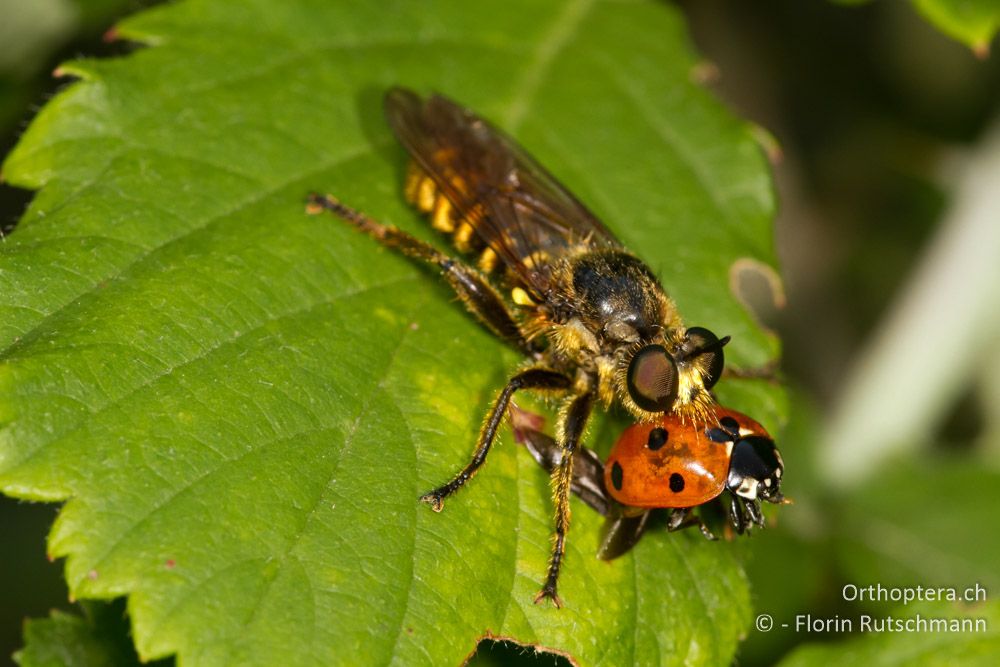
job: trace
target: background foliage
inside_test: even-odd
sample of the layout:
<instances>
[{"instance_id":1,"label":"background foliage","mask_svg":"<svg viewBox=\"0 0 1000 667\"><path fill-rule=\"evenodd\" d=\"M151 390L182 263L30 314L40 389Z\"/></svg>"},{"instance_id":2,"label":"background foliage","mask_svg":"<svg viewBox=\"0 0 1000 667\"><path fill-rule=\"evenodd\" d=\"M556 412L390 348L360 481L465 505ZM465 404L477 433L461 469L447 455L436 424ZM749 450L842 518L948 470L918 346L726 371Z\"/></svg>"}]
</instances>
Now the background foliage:
<instances>
[{"instance_id":1,"label":"background foliage","mask_svg":"<svg viewBox=\"0 0 1000 667\"><path fill-rule=\"evenodd\" d=\"M592 559L599 522L577 507L570 558L577 578L563 592L579 606L553 616L529 605L544 562L548 516L544 478L509 443L499 448L485 476L440 516L417 512L411 497L461 461L489 393L514 361L448 303L448 295L426 275L339 228L301 217L301 193L325 189L422 234L425 228L398 200L400 155L378 118L378 89L390 82L447 90L512 129L661 272L689 319L734 333L736 364L759 364L775 351L726 290L726 268L741 253L769 261L767 172L745 130L689 82L712 74L689 52L681 19L666 7L554 4L542 16L438 11L398 19L407 32L418 26L420 58L400 58L408 39L362 11L293 7L258 22L193 3L128 21L119 33L158 45L119 62L86 61L64 67L87 80L50 104L4 169L20 185L46 186L4 249L3 299L9 304L3 323L8 340L0 419L32 413L4 430L4 446L40 443L42 454L3 478L8 493L49 500L75 494L50 540L50 553L69 556L67 573L73 595L107 597L129 592L134 638L147 657L181 649L187 661L231 659L245 622L258 629L246 651L259 661L324 658L322 633L312 646L287 646L285 628L303 628L301 582L318 572L339 605L413 617L390 645L371 645L371 623L343 617L323 629L373 655L460 659L484 628L571 651L582 663L662 657L711 664L727 662L742 634L741 663L768 662L811 635L754 631L745 575L753 582L753 610L789 620L798 613L857 615L861 609L837 600L841 581L995 586L997 545L980 535L996 504L996 433L987 419L992 394L969 377L943 401L961 408L905 448L875 483L845 493L821 465L826 404L835 405L845 360L874 323L953 197L933 172L944 141L974 141L996 104L997 67L948 46L898 9L779 6L772 15L749 15L737 4L697 3L685 18L723 73L720 92L778 136L786 154L780 170L789 307L774 322L788 342L785 367L801 389L781 439L798 505L781 513L779 527L747 543L709 546L691 537L645 539L634 557L602 571ZM122 650L121 612L90 607L81 621L61 614L28 626L23 664L46 664L46 655L83 656ZM886 26L910 31L950 59L949 79L899 83L910 47L885 42ZM902 665L914 657L894 638L872 636L826 649L795 652L795 664L877 655ZM763 384L732 382L724 398L778 427L783 401ZM407 602L355 600L350 593L389 573L405 583L407 560L415 562ZM930 644L918 657L929 663L955 652L982 658L997 648L995 635ZM235 461L178 496L176 490L228 457ZM122 528L160 497L162 509L127 533ZM924 91L944 84L965 92L943 103ZM800 241L825 223L835 247ZM385 532L353 531L361 516L377 516ZM512 563L514 585L498 583L493 562ZM437 43L453 20L471 38ZM440 549L461 550L461 565L440 567ZM183 621L172 606L186 602L207 607ZM320 517L297 543L294 531L303 515ZM597 423L593 441L612 439L616 423ZM429 626L459 629L436 642L421 632ZM414 536L414 551L397 551L399 531ZM536 49L522 53L506 42L513 34ZM72 423L78 431L60 441L51 435ZM839 40L847 33L862 42L848 51ZM369 40L376 22L392 39ZM442 605L438 590L466 597ZM338 12L334 36L322 12ZM996 616L992 606L960 612ZM235 624L209 627L222 613ZM367 403L352 395L368 385Z\"/></svg>"}]
</instances>

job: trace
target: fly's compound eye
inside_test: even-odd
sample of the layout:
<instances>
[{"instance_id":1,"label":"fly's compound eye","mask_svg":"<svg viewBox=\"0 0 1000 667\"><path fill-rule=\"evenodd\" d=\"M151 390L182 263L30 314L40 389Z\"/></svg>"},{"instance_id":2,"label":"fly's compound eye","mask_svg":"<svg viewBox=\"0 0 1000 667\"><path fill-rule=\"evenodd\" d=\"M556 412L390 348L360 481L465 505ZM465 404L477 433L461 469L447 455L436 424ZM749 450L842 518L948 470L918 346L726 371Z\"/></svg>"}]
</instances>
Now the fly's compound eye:
<instances>
[{"instance_id":1,"label":"fly's compound eye","mask_svg":"<svg viewBox=\"0 0 1000 667\"><path fill-rule=\"evenodd\" d=\"M673 359L664 347L659 345L648 345L637 351L630 361L626 378L627 391L637 406L644 410L652 412L664 412L672 408L678 392L678 378L677 369Z\"/></svg>"},{"instance_id":2,"label":"fly's compound eye","mask_svg":"<svg viewBox=\"0 0 1000 667\"><path fill-rule=\"evenodd\" d=\"M729 336L720 339L710 330L700 327L692 327L685 332L685 339L679 357L682 361L696 366L700 369L705 389L711 389L721 376L724 368L724 359L723 346L729 342Z\"/></svg>"}]
</instances>

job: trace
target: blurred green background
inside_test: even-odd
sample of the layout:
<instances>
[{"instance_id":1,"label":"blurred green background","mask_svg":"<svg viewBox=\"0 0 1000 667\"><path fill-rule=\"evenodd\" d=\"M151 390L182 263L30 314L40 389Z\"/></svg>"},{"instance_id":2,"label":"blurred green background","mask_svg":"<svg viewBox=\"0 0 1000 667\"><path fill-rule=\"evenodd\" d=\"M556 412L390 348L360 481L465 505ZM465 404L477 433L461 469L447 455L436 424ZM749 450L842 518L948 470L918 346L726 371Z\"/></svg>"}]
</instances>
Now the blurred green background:
<instances>
[{"instance_id":1,"label":"blurred green background","mask_svg":"<svg viewBox=\"0 0 1000 667\"><path fill-rule=\"evenodd\" d=\"M777 525L745 545L758 611L771 614L779 625L804 612L823 617L890 613L892 606L844 601L842 585L984 585L990 596L1000 588L1000 541L994 530L1000 483L1000 304L995 269L979 266L983 252L1000 258L1000 243L988 227L1000 228L1000 195L984 198L976 178L1000 183L1000 67L997 57L980 57L936 31L906 3L884 1L851 6L818 0L778 0L754 4L739 0L691 0L680 4L690 20L692 39L706 59L705 79L736 113L759 124L775 141L775 178L781 208L775 232L783 266L784 308L756 304L761 318L780 333L785 347L781 371L793 394L792 419L778 439L786 460L788 492L797 502L779 513ZM59 62L77 55L120 56L130 47L101 39L116 18L152 4L135 0L0 2L0 148L6 154L36 109L59 87L49 74ZM46 560L44 539L57 508L0 500L0 657L20 647L23 618L44 616L53 608L72 610L58 564ZM741 665L771 665L802 642L843 641L845 636L805 634L778 627L764 634L751 628L738 660ZM482 644L476 664L557 664L552 656L536 656L510 643ZM0 184L0 230L9 233L31 195Z\"/></svg>"}]
</instances>

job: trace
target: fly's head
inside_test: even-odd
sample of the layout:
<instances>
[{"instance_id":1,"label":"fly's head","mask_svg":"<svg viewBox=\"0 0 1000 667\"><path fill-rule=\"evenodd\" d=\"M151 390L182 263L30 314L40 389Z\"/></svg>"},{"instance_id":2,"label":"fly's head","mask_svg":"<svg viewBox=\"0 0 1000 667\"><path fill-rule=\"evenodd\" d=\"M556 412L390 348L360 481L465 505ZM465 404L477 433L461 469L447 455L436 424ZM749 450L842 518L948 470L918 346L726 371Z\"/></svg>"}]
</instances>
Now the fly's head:
<instances>
[{"instance_id":1,"label":"fly's head","mask_svg":"<svg viewBox=\"0 0 1000 667\"><path fill-rule=\"evenodd\" d=\"M617 392L626 408L639 419L646 421L653 420L660 413L671 412L700 421L706 421L714 400L709 392L721 376L724 366L723 348L729 340L728 336L721 339L706 328L693 327L688 329L666 329L662 337L651 342L640 342L629 347L619 356L617 374Z\"/></svg>"}]
</instances>

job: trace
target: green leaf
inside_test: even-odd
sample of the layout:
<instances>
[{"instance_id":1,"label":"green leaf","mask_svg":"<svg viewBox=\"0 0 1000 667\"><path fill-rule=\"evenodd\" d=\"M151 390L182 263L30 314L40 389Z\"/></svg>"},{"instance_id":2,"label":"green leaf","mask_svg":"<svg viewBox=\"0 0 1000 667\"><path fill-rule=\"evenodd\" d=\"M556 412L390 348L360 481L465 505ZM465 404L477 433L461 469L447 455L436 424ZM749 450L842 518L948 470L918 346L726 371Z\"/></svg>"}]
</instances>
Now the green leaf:
<instances>
[{"instance_id":1,"label":"green leaf","mask_svg":"<svg viewBox=\"0 0 1000 667\"><path fill-rule=\"evenodd\" d=\"M124 613L124 606L119 604L83 603L81 616L54 610L47 619L30 619L26 621L24 631L25 647L14 655L14 661L22 667L103 667L107 666L124 667L140 664L127 634L127 620Z\"/></svg>"},{"instance_id":2,"label":"green leaf","mask_svg":"<svg viewBox=\"0 0 1000 667\"><path fill-rule=\"evenodd\" d=\"M994 0L911 0L920 13L946 35L964 43L978 53L984 56L988 53L990 43L1000 27L1000 5Z\"/></svg>"},{"instance_id":3,"label":"green leaf","mask_svg":"<svg viewBox=\"0 0 1000 667\"><path fill-rule=\"evenodd\" d=\"M956 603L918 603L869 615L868 625L862 626L862 616L836 619L852 621L852 629L862 634L838 643L811 643L800 647L780 663L780 667L829 667L863 665L875 667L941 667L952 665L992 667L1000 653L1000 605L994 601L971 605Z\"/></svg>"},{"instance_id":4,"label":"green leaf","mask_svg":"<svg viewBox=\"0 0 1000 667\"><path fill-rule=\"evenodd\" d=\"M561 586L564 610L531 604L546 567L552 511L546 476L504 436L482 473L438 515L415 502L419 493L444 480L467 460L485 409L519 359L466 315L434 275L333 220L304 215L305 193L320 190L428 239L435 236L400 197L404 156L380 118L381 91L394 84L445 92L508 128L659 272L688 320L734 337L726 356L735 366L759 366L776 356L777 342L760 330L727 289L730 266L741 256L774 265L769 223L774 209L767 168L749 130L690 80L693 57L678 12L658 2L479 2L328 3L277 3L184 2L148 12L119 25L119 34L154 45L121 60L71 62L62 69L82 78L45 106L3 168L11 183L41 189L16 231L0 248L0 489L23 498L67 502L50 536L50 553L66 559L66 580L77 598L127 596L136 645L143 660L177 653L186 664L457 664L485 633L561 650L582 664L718 664L730 661L750 619L749 591L734 547L687 535L649 534L631 554L610 564L595 560L600 518L577 502ZM723 396L775 429L781 422L781 392L765 382L724 380ZM614 438L612 422L598 420L592 433Z\"/></svg>"}]
</instances>

